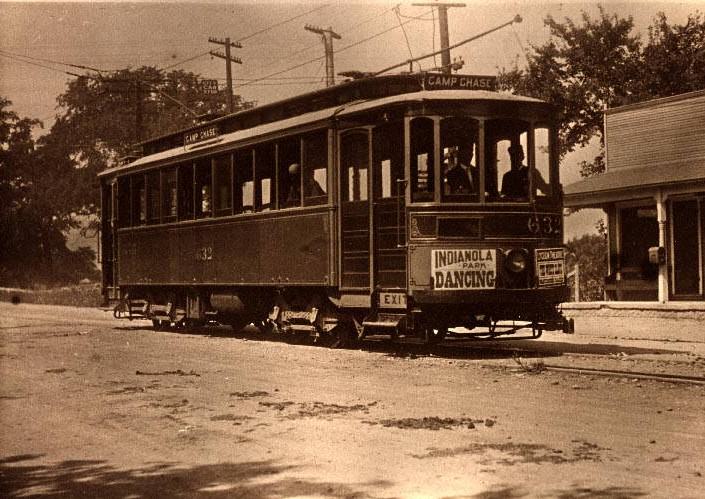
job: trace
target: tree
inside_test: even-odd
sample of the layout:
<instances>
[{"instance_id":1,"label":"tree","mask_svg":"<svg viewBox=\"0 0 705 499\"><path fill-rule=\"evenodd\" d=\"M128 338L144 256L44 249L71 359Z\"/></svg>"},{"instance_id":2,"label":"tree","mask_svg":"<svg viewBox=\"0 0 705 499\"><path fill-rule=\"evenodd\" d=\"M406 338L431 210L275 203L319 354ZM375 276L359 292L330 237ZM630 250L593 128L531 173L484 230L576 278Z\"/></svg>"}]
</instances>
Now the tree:
<instances>
[{"instance_id":1,"label":"tree","mask_svg":"<svg viewBox=\"0 0 705 499\"><path fill-rule=\"evenodd\" d=\"M606 238L604 234L591 234L569 240L566 245L567 253L566 261L567 271L572 271L578 264L580 276L579 294L582 301L589 301L602 300L604 296L604 286L603 281L607 271L607 249Z\"/></svg>"},{"instance_id":2,"label":"tree","mask_svg":"<svg viewBox=\"0 0 705 499\"><path fill-rule=\"evenodd\" d=\"M133 145L152 137L172 132L192 125L196 116L224 112L226 104L222 96L204 96L200 90L199 76L191 72L174 71L164 74L157 68L144 66L138 69L128 69L79 77L69 82L66 91L58 97L59 113L50 133L40 141L40 145L46 147L55 159L63 158L72 161L81 173L82 181L75 192L84 205L76 204L76 210L91 214L97 211L99 192L96 174L110 166L115 166L117 159L131 152ZM238 109L250 108L253 104L243 101L241 97L235 95L235 102Z\"/></svg>"},{"instance_id":3,"label":"tree","mask_svg":"<svg viewBox=\"0 0 705 499\"><path fill-rule=\"evenodd\" d=\"M632 34L634 26L631 16L625 19L607 12L600 6L600 14L595 20L583 11L581 23L577 24L569 18L560 23L549 15L544 21L551 31L552 39L541 46L532 46L526 69L515 68L500 72L500 86L515 92L544 99L557 105L560 111L561 155L583 146L595 137L600 140L601 151L592 162L581 162L581 175L588 176L604 171L604 145L603 112L607 108L659 97L673 95L703 88L705 84L705 21L700 14L689 16L687 23L681 26L670 26L664 14L659 14L649 29L649 41L645 46L639 37Z\"/></svg>"},{"instance_id":4,"label":"tree","mask_svg":"<svg viewBox=\"0 0 705 499\"><path fill-rule=\"evenodd\" d=\"M37 120L20 117L8 108L12 102L0 97L0 235L0 283L7 285L27 286L33 283L63 283L89 276L92 258L85 249L74 253L66 249L64 231L76 225L71 211L74 204L71 193L75 180L74 171L70 163L58 161L45 156L46 151L37 146L32 136L33 128L42 124ZM83 275L74 275L77 270Z\"/></svg>"},{"instance_id":5,"label":"tree","mask_svg":"<svg viewBox=\"0 0 705 499\"><path fill-rule=\"evenodd\" d=\"M705 18L701 13L691 14L684 25L669 26L665 14L659 12L648 31L648 42L643 51L645 70L640 81L638 100L674 95L691 91L701 90L705 88Z\"/></svg>"}]
</instances>

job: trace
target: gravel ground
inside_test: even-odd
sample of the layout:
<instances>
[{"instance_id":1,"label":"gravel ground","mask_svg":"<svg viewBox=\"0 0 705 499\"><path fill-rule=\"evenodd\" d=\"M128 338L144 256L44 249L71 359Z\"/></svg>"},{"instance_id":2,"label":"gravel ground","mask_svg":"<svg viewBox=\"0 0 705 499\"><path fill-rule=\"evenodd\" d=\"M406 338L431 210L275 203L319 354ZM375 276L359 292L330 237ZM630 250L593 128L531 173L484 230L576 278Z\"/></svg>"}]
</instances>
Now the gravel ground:
<instances>
[{"instance_id":1,"label":"gravel ground","mask_svg":"<svg viewBox=\"0 0 705 499\"><path fill-rule=\"evenodd\" d=\"M607 366L612 369L704 375L705 344L697 322L578 318L575 336L547 333L538 341L469 342L452 339L436 348L371 340L360 349L338 350L260 339L253 333L234 335L222 327L190 332L153 332L146 322L118 322L100 310L32 305L0 305L0 494L4 497L468 497L484 498L517 497L701 497L705 484L705 386L693 384L668 383L626 376L608 377L547 371L541 365Z\"/></svg>"}]
</instances>

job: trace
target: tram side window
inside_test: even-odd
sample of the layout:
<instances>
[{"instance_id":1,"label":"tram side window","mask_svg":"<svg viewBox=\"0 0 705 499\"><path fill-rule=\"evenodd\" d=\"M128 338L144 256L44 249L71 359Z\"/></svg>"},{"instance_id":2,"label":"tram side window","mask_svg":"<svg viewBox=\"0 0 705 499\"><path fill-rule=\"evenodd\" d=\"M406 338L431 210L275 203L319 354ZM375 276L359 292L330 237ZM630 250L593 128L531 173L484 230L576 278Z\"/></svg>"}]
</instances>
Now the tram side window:
<instances>
[{"instance_id":1,"label":"tram side window","mask_svg":"<svg viewBox=\"0 0 705 499\"><path fill-rule=\"evenodd\" d=\"M533 186L535 198L544 198L552 196L553 192L551 181L550 167L551 163L551 151L550 128L538 126L534 130L535 156L535 173L533 177Z\"/></svg>"},{"instance_id":2,"label":"tram side window","mask_svg":"<svg viewBox=\"0 0 705 499\"><path fill-rule=\"evenodd\" d=\"M327 132L323 131L312 134L304 138L303 157L303 172L304 206L311 206L325 204L327 201L327 169L328 159Z\"/></svg>"},{"instance_id":3,"label":"tram side window","mask_svg":"<svg viewBox=\"0 0 705 499\"><path fill-rule=\"evenodd\" d=\"M404 135L403 122L393 122L375 128L373 132L373 140L375 172L375 197L379 199L403 196L404 192L404 185L398 181L404 178L403 152Z\"/></svg>"},{"instance_id":4,"label":"tram side window","mask_svg":"<svg viewBox=\"0 0 705 499\"><path fill-rule=\"evenodd\" d=\"M428 118L416 118L411 121L411 142L410 146L411 166L412 201L417 202L434 201L434 177L435 173L434 154L434 121Z\"/></svg>"},{"instance_id":5,"label":"tram side window","mask_svg":"<svg viewBox=\"0 0 705 499\"><path fill-rule=\"evenodd\" d=\"M194 218L194 187L193 183L194 179L194 169L192 164L188 163L179 166L178 171L178 195L179 203L178 216L179 220L188 220Z\"/></svg>"},{"instance_id":6,"label":"tram side window","mask_svg":"<svg viewBox=\"0 0 705 499\"><path fill-rule=\"evenodd\" d=\"M175 221L177 217L177 169L172 167L164 170L162 173L162 186L161 191L162 195L161 200L162 210L161 214L163 223L166 223Z\"/></svg>"},{"instance_id":7,"label":"tram side window","mask_svg":"<svg viewBox=\"0 0 705 499\"><path fill-rule=\"evenodd\" d=\"M441 155L443 159L442 180L442 198L444 202L479 202L479 171L477 167L477 160L478 122L472 118L454 117L442 119L440 127Z\"/></svg>"},{"instance_id":8,"label":"tram side window","mask_svg":"<svg viewBox=\"0 0 705 499\"><path fill-rule=\"evenodd\" d=\"M147 215L148 223L153 224L159 223L160 219L160 171L153 171L146 174L147 183Z\"/></svg>"},{"instance_id":9,"label":"tram side window","mask_svg":"<svg viewBox=\"0 0 705 499\"><path fill-rule=\"evenodd\" d=\"M196 163L195 186L195 192L196 200L195 205L197 218L212 217L212 162L210 158L200 160Z\"/></svg>"},{"instance_id":10,"label":"tram side window","mask_svg":"<svg viewBox=\"0 0 705 499\"><path fill-rule=\"evenodd\" d=\"M132 198L131 202L132 224L133 226L145 224L147 219L147 203L145 183L145 174L137 174L132 176L131 183L131 188Z\"/></svg>"},{"instance_id":11,"label":"tram side window","mask_svg":"<svg viewBox=\"0 0 705 499\"><path fill-rule=\"evenodd\" d=\"M278 169L279 192L279 208L289 208L301 206L301 178L300 173L301 165L301 142L299 138L296 138L283 141L279 144Z\"/></svg>"},{"instance_id":12,"label":"tram side window","mask_svg":"<svg viewBox=\"0 0 705 499\"><path fill-rule=\"evenodd\" d=\"M486 197L488 201L497 201L508 202L517 201L524 202L528 201L529 189L529 169L526 155L529 130L529 124L524 121L513 119L497 119L486 121L486 135L487 145L485 149L487 170L485 178Z\"/></svg>"},{"instance_id":13,"label":"tram side window","mask_svg":"<svg viewBox=\"0 0 705 499\"><path fill-rule=\"evenodd\" d=\"M131 196L130 177L120 177L118 180L118 227L129 227L131 224L131 212L130 208L131 200Z\"/></svg>"},{"instance_id":14,"label":"tram side window","mask_svg":"<svg viewBox=\"0 0 705 499\"><path fill-rule=\"evenodd\" d=\"M255 153L256 193L255 191L256 207L257 211L268 211L274 208L275 188L275 161L276 157L274 144L267 144L256 148Z\"/></svg>"},{"instance_id":15,"label":"tram side window","mask_svg":"<svg viewBox=\"0 0 705 499\"><path fill-rule=\"evenodd\" d=\"M344 201L366 201L368 198L368 164L369 160L368 139L367 132L363 133L354 133L347 135L341 143L341 195Z\"/></svg>"},{"instance_id":16,"label":"tram side window","mask_svg":"<svg viewBox=\"0 0 705 499\"><path fill-rule=\"evenodd\" d=\"M254 187L253 174L252 149L244 149L236 152L234 158L234 213L249 213L253 211L254 207Z\"/></svg>"},{"instance_id":17,"label":"tram side window","mask_svg":"<svg viewBox=\"0 0 705 499\"><path fill-rule=\"evenodd\" d=\"M232 168L231 155L228 154L219 156L214 159L214 207L216 216L229 215L232 211Z\"/></svg>"}]
</instances>

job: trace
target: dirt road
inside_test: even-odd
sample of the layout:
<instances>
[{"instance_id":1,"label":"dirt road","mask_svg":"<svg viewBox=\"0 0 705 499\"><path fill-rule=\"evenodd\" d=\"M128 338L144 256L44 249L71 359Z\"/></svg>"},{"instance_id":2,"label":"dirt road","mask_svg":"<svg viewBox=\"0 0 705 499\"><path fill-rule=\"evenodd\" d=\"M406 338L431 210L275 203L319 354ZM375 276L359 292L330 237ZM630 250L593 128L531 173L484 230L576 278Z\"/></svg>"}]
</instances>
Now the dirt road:
<instances>
[{"instance_id":1,"label":"dirt road","mask_svg":"<svg viewBox=\"0 0 705 499\"><path fill-rule=\"evenodd\" d=\"M192 332L152 332L147 322L118 322L99 310L0 304L0 495L7 497L45 496L60 497L506 497L704 497L705 482L705 386L541 371L534 375L516 364L515 356L529 369L541 364L599 366L705 375L705 341L697 337L698 324L689 324L692 336L656 335L647 325L621 340L614 322L577 319L577 336L546 335L537 342L484 342L479 348L451 342L433 349L373 342L358 350L336 350L257 339L252 335L233 336L226 328Z\"/></svg>"}]
</instances>

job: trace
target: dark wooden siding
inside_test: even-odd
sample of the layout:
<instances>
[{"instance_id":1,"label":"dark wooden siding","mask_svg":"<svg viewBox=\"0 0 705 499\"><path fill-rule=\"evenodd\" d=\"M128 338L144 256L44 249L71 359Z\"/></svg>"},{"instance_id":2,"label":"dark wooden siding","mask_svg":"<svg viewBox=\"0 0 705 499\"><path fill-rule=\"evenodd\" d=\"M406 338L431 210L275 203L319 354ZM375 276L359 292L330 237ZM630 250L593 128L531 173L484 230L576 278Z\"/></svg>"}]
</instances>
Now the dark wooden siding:
<instances>
[{"instance_id":1,"label":"dark wooden siding","mask_svg":"<svg viewBox=\"0 0 705 499\"><path fill-rule=\"evenodd\" d=\"M205 225L173 226L121 231L119 235L119 284L175 284L188 285L209 284L264 285L289 284L328 285L330 277L330 230L327 211L272 218L260 218Z\"/></svg>"},{"instance_id":2,"label":"dark wooden siding","mask_svg":"<svg viewBox=\"0 0 705 499\"><path fill-rule=\"evenodd\" d=\"M607 164L609 170L622 168L641 167L673 163L676 168L676 163L685 164L693 160L701 161L705 160L705 93L681 99L668 99L608 112L606 116Z\"/></svg>"}]
</instances>

